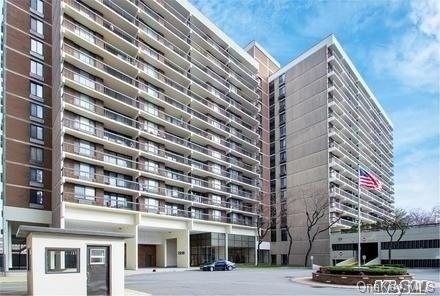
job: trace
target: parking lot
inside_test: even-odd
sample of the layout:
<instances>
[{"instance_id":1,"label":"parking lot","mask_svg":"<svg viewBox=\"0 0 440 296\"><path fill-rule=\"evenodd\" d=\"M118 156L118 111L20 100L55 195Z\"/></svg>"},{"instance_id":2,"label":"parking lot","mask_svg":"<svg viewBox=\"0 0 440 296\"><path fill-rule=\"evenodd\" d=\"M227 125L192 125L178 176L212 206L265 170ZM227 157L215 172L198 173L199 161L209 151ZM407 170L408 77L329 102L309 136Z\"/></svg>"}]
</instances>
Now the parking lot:
<instances>
[{"instance_id":1,"label":"parking lot","mask_svg":"<svg viewBox=\"0 0 440 296\"><path fill-rule=\"evenodd\" d=\"M305 277L310 276L311 271L303 268L242 268L230 272L226 271L207 272L197 271L171 272L152 274L144 274L129 276L126 277L126 288L154 295L365 295L352 288L323 287L307 285L293 282L291 278ZM438 270L414 270L410 271L415 275L416 279L422 279L438 281Z\"/></svg>"},{"instance_id":2,"label":"parking lot","mask_svg":"<svg viewBox=\"0 0 440 296\"><path fill-rule=\"evenodd\" d=\"M310 277L311 270L302 268L279 268L242 268L232 271L203 272L198 270L184 271L171 270L155 273L140 271L125 277L125 287L131 292L125 295L143 295L147 294L156 295L365 295L352 288L328 287L323 287L316 284L311 285L292 281L292 278L299 278ZM20 278L0 278L0 295L27 295L25 277ZM415 279L422 280L439 281L439 269L414 269L409 272L414 275ZM440 290L437 286L435 295L439 295Z\"/></svg>"}]
</instances>

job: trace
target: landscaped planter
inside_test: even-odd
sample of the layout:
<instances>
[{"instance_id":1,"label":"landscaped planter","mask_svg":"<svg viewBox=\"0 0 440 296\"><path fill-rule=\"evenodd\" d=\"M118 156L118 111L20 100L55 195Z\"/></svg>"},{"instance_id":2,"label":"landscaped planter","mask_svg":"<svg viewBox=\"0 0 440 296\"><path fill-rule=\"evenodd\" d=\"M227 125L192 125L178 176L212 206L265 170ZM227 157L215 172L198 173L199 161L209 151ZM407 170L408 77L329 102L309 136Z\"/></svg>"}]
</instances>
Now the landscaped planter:
<instances>
[{"instance_id":1,"label":"landscaped planter","mask_svg":"<svg viewBox=\"0 0 440 296\"><path fill-rule=\"evenodd\" d=\"M394 275L377 275L355 274L339 274L329 273L325 266L318 271L312 273L312 280L323 283L345 285L357 285L359 281L367 284L374 284L378 280L395 280L397 284L404 280L412 280L413 278L410 274Z\"/></svg>"}]
</instances>

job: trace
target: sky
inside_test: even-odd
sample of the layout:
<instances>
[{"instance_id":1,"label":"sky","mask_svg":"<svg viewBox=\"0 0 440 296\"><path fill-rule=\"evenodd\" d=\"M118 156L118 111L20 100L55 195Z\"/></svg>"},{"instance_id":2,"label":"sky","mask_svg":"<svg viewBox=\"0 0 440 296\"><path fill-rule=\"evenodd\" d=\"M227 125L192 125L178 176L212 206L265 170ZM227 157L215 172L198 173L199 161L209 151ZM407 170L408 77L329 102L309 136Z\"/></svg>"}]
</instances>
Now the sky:
<instances>
[{"instance_id":1,"label":"sky","mask_svg":"<svg viewBox=\"0 0 440 296\"><path fill-rule=\"evenodd\" d=\"M357 0L310 1L288 0L189 0L221 29L242 47L254 39L265 48L283 66L332 33L336 36L371 89L393 122L394 128L395 182L395 206L406 209L419 208L427 210L440 203L439 175L440 157L439 95L440 67L440 1L420 0L395 1Z\"/></svg>"}]
</instances>

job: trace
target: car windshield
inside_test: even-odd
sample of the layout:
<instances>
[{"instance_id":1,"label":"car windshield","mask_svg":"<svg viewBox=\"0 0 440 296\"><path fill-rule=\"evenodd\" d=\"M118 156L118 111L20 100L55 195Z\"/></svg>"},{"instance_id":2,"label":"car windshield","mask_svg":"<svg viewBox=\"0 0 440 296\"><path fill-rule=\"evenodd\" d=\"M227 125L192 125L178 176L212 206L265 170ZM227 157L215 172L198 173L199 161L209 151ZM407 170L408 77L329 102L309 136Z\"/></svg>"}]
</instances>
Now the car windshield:
<instances>
[{"instance_id":1,"label":"car windshield","mask_svg":"<svg viewBox=\"0 0 440 296\"><path fill-rule=\"evenodd\" d=\"M209 261L202 264L203 265L211 265L215 263L214 261Z\"/></svg>"}]
</instances>

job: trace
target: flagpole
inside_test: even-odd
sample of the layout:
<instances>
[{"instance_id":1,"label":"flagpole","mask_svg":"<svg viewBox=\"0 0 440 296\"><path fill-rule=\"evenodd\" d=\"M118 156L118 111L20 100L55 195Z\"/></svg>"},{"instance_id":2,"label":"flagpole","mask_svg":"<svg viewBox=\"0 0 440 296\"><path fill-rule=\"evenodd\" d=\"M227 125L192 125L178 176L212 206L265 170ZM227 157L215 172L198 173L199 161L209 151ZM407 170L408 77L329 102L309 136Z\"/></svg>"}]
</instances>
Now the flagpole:
<instances>
[{"instance_id":1,"label":"flagpole","mask_svg":"<svg viewBox=\"0 0 440 296\"><path fill-rule=\"evenodd\" d=\"M362 266L361 265L361 213L360 204L361 206L360 197L361 190L360 181L360 165L358 165L358 267Z\"/></svg>"}]
</instances>

